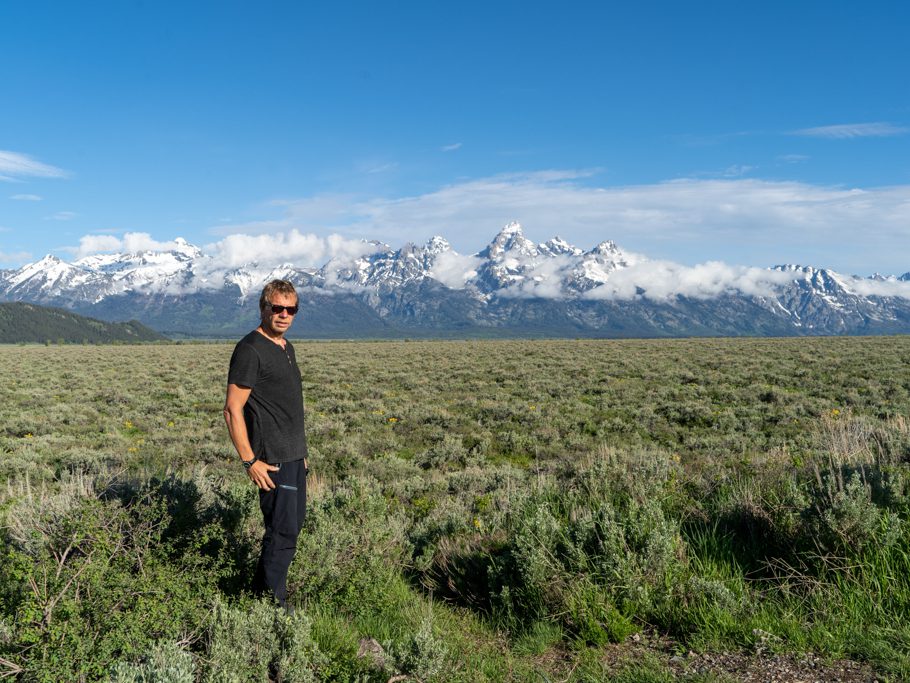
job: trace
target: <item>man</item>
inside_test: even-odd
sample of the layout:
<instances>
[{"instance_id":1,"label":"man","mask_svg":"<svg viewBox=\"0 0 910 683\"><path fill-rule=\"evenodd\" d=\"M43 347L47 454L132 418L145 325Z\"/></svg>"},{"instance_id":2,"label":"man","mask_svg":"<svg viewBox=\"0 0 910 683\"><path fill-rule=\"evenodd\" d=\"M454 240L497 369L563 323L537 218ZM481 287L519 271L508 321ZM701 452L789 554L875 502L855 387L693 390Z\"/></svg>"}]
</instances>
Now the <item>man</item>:
<instances>
[{"instance_id":1,"label":"man","mask_svg":"<svg viewBox=\"0 0 910 683\"><path fill-rule=\"evenodd\" d=\"M298 311L298 297L292 283L282 280L273 280L264 287L260 299L260 325L236 344L230 363L224 414L230 436L249 477L258 487L265 530L253 587L258 594L270 593L280 606L291 612L287 599L287 576L306 511L307 449L304 426L304 411L301 378L293 346L284 336Z\"/></svg>"}]
</instances>

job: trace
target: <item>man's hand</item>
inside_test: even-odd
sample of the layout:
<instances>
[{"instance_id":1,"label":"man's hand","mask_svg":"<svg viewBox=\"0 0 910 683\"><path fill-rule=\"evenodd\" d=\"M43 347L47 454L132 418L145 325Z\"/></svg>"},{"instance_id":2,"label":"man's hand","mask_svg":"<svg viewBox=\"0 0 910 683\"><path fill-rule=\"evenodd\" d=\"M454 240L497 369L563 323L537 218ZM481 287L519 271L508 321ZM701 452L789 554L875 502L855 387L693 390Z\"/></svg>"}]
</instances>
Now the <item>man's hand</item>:
<instances>
[{"instance_id":1,"label":"man's hand","mask_svg":"<svg viewBox=\"0 0 910 683\"><path fill-rule=\"evenodd\" d=\"M274 483L269 476L269 472L279 471L279 468L273 465L270 465L263 461L257 460L247 471L248 475L253 482L262 490L266 491L275 489L276 487Z\"/></svg>"}]
</instances>

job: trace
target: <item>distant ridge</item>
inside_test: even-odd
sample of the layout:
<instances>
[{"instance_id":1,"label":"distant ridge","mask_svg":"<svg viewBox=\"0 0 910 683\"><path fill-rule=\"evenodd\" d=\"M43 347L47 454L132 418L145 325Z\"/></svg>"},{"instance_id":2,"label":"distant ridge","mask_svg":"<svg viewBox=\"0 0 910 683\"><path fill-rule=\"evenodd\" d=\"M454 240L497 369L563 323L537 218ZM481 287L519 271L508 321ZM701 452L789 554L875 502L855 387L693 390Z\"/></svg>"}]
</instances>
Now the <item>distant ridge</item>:
<instances>
[{"instance_id":1,"label":"distant ridge","mask_svg":"<svg viewBox=\"0 0 910 683\"><path fill-rule=\"evenodd\" d=\"M99 344L119 342L142 342L167 340L167 338L136 321L122 322L106 322L78 315L67 310L21 302L0 303L0 343L84 343Z\"/></svg>"}]
</instances>

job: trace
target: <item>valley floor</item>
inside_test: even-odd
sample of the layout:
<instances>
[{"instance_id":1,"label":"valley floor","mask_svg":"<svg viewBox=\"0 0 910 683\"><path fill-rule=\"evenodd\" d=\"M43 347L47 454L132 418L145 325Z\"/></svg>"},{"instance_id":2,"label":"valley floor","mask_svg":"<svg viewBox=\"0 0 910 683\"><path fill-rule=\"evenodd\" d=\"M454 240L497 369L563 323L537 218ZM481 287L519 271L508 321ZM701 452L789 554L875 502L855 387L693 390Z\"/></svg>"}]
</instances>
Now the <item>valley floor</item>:
<instances>
[{"instance_id":1,"label":"valley floor","mask_svg":"<svg viewBox=\"0 0 910 683\"><path fill-rule=\"evenodd\" d=\"M0 347L0 565L0 673L25 681L249 681L900 681L910 673L910 337L581 341L299 342L296 349L304 379L312 475L308 519L289 578L297 613L291 618L247 594L262 528L255 494L233 454L221 413L231 344Z\"/></svg>"}]
</instances>

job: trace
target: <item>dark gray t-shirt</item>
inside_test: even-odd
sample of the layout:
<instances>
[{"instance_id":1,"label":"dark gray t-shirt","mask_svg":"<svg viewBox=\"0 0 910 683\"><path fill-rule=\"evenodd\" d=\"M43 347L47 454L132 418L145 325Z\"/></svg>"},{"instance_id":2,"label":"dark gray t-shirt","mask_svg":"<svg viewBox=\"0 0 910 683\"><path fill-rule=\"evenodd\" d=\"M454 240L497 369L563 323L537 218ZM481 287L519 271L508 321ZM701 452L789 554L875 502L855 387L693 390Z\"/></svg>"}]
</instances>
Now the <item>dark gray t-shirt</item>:
<instances>
[{"instance_id":1,"label":"dark gray t-shirt","mask_svg":"<svg viewBox=\"0 0 910 683\"><path fill-rule=\"evenodd\" d=\"M288 340L284 349L255 330L237 343L231 358L227 383L251 388L250 397L244 407L244 416L253 454L271 464L292 461L307 457L301 375L297 364L293 346Z\"/></svg>"}]
</instances>

